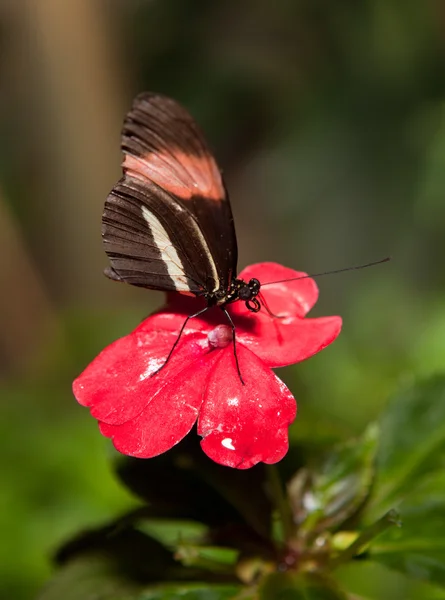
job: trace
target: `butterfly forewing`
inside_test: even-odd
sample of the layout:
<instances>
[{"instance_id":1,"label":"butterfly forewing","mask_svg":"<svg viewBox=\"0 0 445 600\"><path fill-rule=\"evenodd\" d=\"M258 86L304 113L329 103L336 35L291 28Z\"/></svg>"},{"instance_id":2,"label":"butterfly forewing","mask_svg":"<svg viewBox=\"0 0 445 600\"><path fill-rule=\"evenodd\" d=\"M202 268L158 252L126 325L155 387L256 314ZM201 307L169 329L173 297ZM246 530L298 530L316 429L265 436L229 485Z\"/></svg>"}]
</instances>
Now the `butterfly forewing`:
<instances>
[{"instance_id":1,"label":"butterfly forewing","mask_svg":"<svg viewBox=\"0 0 445 600\"><path fill-rule=\"evenodd\" d=\"M232 213L219 170L195 122L182 107L172 100L156 95L144 94L137 97L125 120L122 139L124 176L111 192L106 202L103 219L103 237L106 251L110 259L112 268L107 274L113 278L153 289L172 290L210 295L220 289L227 289L236 272L237 248Z\"/></svg>"},{"instance_id":2,"label":"butterfly forewing","mask_svg":"<svg viewBox=\"0 0 445 600\"><path fill-rule=\"evenodd\" d=\"M106 202L103 217L103 237L105 248L112 265L111 277L135 285L161 290L200 293L204 291L203 282L210 286L215 283L216 275L213 264L209 259L208 253L204 252L199 229L192 215L172 199L170 195L151 182L143 182L126 176L113 189ZM183 231L187 229L188 235L184 236Z\"/></svg>"}]
</instances>

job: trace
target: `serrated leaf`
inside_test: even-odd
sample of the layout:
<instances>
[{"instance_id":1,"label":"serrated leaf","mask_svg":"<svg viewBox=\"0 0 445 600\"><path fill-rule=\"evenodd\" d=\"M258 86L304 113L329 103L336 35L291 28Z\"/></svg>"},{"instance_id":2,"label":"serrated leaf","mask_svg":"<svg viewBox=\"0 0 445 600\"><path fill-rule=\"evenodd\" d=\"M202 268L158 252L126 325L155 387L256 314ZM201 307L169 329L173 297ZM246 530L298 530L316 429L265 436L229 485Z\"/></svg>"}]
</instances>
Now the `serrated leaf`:
<instances>
[{"instance_id":1,"label":"serrated leaf","mask_svg":"<svg viewBox=\"0 0 445 600\"><path fill-rule=\"evenodd\" d=\"M371 424L360 439L345 443L333 448L318 469L299 471L288 486L289 496L292 503L294 520L301 525L299 530L314 531L337 525L345 521L358 510L368 496L372 484L374 472L374 461L377 448L378 432L377 426Z\"/></svg>"},{"instance_id":2,"label":"serrated leaf","mask_svg":"<svg viewBox=\"0 0 445 600\"><path fill-rule=\"evenodd\" d=\"M264 579L259 588L259 600L347 600L347 596L332 579L312 574L273 573Z\"/></svg>"},{"instance_id":3,"label":"serrated leaf","mask_svg":"<svg viewBox=\"0 0 445 600\"><path fill-rule=\"evenodd\" d=\"M399 528L393 528L386 531L372 544L369 554L371 558L389 567L402 572L411 577L445 586L445 537L444 533L445 513L445 472L432 474L419 485L402 503L399 508L403 525Z\"/></svg>"},{"instance_id":4,"label":"serrated leaf","mask_svg":"<svg viewBox=\"0 0 445 600\"><path fill-rule=\"evenodd\" d=\"M369 518L373 520L390 508L394 507L407 495L411 494L428 474L445 465L445 376L441 375L402 390L388 406L381 420L380 442L377 457L377 476L373 496L368 511Z\"/></svg>"}]
</instances>

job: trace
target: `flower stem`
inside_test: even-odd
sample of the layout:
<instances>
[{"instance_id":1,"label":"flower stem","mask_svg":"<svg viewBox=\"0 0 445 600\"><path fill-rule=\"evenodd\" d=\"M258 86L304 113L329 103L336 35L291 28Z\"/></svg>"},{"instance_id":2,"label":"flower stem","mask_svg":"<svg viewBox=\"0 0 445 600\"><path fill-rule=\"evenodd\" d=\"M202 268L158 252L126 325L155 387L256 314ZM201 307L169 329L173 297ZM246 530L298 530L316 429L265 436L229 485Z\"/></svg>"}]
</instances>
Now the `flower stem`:
<instances>
[{"instance_id":1,"label":"flower stem","mask_svg":"<svg viewBox=\"0 0 445 600\"><path fill-rule=\"evenodd\" d=\"M399 527L401 523L398 513L394 510L390 510L377 521L363 531L351 545L329 562L328 567L333 569L352 560L355 556L359 554L368 543L388 528L395 525Z\"/></svg>"},{"instance_id":2,"label":"flower stem","mask_svg":"<svg viewBox=\"0 0 445 600\"><path fill-rule=\"evenodd\" d=\"M266 469L268 478L268 486L271 499L281 522L282 534L283 540L288 541L292 536L294 527L290 505L285 494L279 473L277 467L274 465L267 465Z\"/></svg>"}]
</instances>

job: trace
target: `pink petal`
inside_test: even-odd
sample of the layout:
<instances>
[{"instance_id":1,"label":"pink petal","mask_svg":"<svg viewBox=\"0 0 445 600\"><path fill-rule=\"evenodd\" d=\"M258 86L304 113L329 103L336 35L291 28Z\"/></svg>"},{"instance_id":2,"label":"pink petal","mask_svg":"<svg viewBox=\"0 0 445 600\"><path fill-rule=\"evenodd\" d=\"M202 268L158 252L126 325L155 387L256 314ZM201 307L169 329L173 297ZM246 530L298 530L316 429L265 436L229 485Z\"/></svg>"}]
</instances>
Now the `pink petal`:
<instances>
[{"instance_id":1,"label":"pink petal","mask_svg":"<svg viewBox=\"0 0 445 600\"><path fill-rule=\"evenodd\" d=\"M318 298L318 287L314 280L309 277L306 277L306 273L297 271L272 262L253 264L245 268L237 277L248 282L252 278L258 279L263 286L265 283L301 277L305 277L301 279L268 285L261 287L261 293L264 297L271 312L278 315L284 314L290 316L305 316L314 305ZM234 305L235 311L240 309L243 303L239 302Z\"/></svg>"},{"instance_id":2,"label":"pink petal","mask_svg":"<svg viewBox=\"0 0 445 600\"><path fill-rule=\"evenodd\" d=\"M155 331L141 331L139 328L127 336L116 341L101 352L98 356L73 383L74 394L79 403L90 408L92 416L106 423L117 425L135 418L171 380L209 351L209 343L206 335L198 333L184 334L166 366L159 373L152 377L149 376L163 364L177 337L177 332Z\"/></svg>"},{"instance_id":3,"label":"pink petal","mask_svg":"<svg viewBox=\"0 0 445 600\"><path fill-rule=\"evenodd\" d=\"M300 362L312 356L334 341L341 331L342 320L339 316L324 317L312 319L293 317L282 319L273 318L265 312L254 314L248 313L247 308L242 327L237 327L236 335L239 342L251 350L271 368L286 366ZM251 327L246 326L247 322L251 323ZM241 320L236 320L237 325Z\"/></svg>"},{"instance_id":4,"label":"pink petal","mask_svg":"<svg viewBox=\"0 0 445 600\"><path fill-rule=\"evenodd\" d=\"M218 352L218 359L210 375L204 402L199 415L198 432L204 438L201 444L205 453L216 462L224 465L241 469L247 469L262 461L269 464L277 462L286 454L288 447L288 428L296 416L296 405L295 400L287 388L264 363L246 348L238 343L237 351L240 368L245 385L242 384L238 375L234 358L233 347L230 345Z\"/></svg>"},{"instance_id":5,"label":"pink petal","mask_svg":"<svg viewBox=\"0 0 445 600\"><path fill-rule=\"evenodd\" d=\"M188 433L195 423L202 402L208 376L210 371L218 357L218 353L215 352L202 356L186 368L175 374L170 374L170 378L141 413L131 420L121 425L114 425L99 423L101 434L111 438L116 449L124 454L141 458L150 458L167 451L180 441Z\"/></svg>"}]
</instances>

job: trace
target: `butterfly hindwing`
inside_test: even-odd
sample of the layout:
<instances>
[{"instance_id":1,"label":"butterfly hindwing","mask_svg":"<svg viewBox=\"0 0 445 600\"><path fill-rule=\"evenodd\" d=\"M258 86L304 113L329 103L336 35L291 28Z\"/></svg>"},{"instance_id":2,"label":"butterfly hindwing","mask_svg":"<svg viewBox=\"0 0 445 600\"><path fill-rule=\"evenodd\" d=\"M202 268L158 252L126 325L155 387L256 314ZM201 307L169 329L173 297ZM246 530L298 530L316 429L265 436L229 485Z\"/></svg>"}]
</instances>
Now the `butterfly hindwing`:
<instances>
[{"instance_id":1,"label":"butterfly hindwing","mask_svg":"<svg viewBox=\"0 0 445 600\"><path fill-rule=\"evenodd\" d=\"M124 177L112 191L106 203L104 217L104 237L106 250L111 259L114 278L157 289L188 291L195 293L211 292L227 287L236 274L237 250L235 230L230 205L218 167L196 123L185 109L173 100L154 94L141 94L136 99L124 122L122 141ZM146 239L147 226L150 233ZM147 245L144 253L144 238Z\"/></svg>"}]
</instances>

